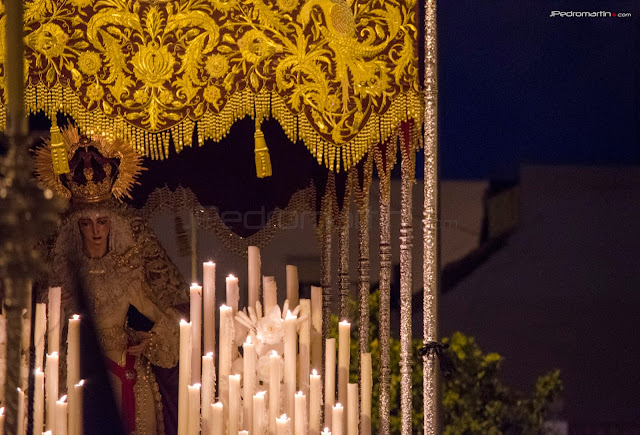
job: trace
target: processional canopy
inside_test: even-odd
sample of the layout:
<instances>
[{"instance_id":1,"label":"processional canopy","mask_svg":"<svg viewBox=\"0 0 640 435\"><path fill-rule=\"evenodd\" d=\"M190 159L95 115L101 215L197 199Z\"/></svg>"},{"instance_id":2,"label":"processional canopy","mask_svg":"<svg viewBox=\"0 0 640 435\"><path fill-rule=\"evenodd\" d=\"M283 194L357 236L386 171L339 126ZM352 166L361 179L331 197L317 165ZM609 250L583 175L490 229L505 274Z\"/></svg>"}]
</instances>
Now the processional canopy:
<instances>
[{"instance_id":1,"label":"processional canopy","mask_svg":"<svg viewBox=\"0 0 640 435\"><path fill-rule=\"evenodd\" d=\"M291 140L303 142L319 163L334 171L351 168L374 146L391 137L402 121L421 122L421 96L418 82L416 8L415 0L364 0L349 2L342 0L195 0L161 1L87 0L30 0L25 2L26 107L29 113L43 111L50 119L60 112L71 116L82 132L90 136L123 137L135 145L137 152L158 160L168 157L170 138L177 152L193 143L195 129L199 146L207 139L220 140L237 120L248 115L256 119L257 131L263 118L275 117ZM0 80L0 116L6 118L6 87ZM4 74L4 46L0 51L0 72ZM2 5L0 28L8 26Z\"/></svg>"}]
</instances>

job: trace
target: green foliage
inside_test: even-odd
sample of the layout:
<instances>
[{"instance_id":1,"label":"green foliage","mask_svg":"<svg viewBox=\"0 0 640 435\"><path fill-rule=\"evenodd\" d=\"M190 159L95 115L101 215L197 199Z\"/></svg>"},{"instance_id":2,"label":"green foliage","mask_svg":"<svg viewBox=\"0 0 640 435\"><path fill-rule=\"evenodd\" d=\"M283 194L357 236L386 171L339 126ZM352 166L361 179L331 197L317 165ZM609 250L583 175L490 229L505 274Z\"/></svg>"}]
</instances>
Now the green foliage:
<instances>
[{"instance_id":1,"label":"green foliage","mask_svg":"<svg viewBox=\"0 0 640 435\"><path fill-rule=\"evenodd\" d=\"M499 376L503 358L495 353L484 354L473 338L457 332L442 341L449 344L447 352L453 363L454 370L451 376L442 381L442 405L445 434L539 434L548 407L562 389L559 370L555 370L539 377L532 397L526 398L501 382ZM369 298L370 316L369 333L374 385L372 401L372 424L376 433L379 422L378 404L380 400L376 381L379 377L380 350L379 345L379 291L375 291ZM390 433L400 433L400 341L390 338L391 375L390 386ZM423 341L413 338L412 343L413 369L412 380L414 433L422 427L422 358L417 355ZM358 326L353 322L351 332L351 351L350 382L357 382L359 371ZM358 319L358 305L351 299L348 304L349 319ZM332 315L330 327L330 336L338 338L337 317Z\"/></svg>"}]
</instances>

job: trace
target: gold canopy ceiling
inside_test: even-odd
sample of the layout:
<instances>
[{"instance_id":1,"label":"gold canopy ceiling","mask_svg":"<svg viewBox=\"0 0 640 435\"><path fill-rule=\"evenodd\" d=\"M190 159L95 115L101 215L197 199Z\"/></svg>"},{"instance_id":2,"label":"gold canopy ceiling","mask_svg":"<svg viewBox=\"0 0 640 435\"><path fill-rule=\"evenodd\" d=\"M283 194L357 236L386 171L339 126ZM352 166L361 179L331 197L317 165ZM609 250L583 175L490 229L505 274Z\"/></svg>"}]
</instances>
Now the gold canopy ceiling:
<instances>
[{"instance_id":1,"label":"gold canopy ceiling","mask_svg":"<svg viewBox=\"0 0 640 435\"><path fill-rule=\"evenodd\" d=\"M170 135L177 151L191 144L195 127L200 146L208 137L217 141L227 134L235 121L248 115L260 119L271 116L278 120L291 141L301 140L318 161L332 170L348 169L360 160L372 146L386 141L403 121L421 122L422 101L418 82L416 8L415 0L263 0L184 0L174 1L82 0L30 0L25 2L26 105L29 112L43 111L50 117L58 111L70 115L82 130L90 134L118 135L132 139L138 151L158 160L168 156ZM1 116L5 116L6 94L4 79L0 81ZM4 34L6 19L3 6L0 17L0 34ZM4 75L4 39L0 51L0 73Z\"/></svg>"}]
</instances>

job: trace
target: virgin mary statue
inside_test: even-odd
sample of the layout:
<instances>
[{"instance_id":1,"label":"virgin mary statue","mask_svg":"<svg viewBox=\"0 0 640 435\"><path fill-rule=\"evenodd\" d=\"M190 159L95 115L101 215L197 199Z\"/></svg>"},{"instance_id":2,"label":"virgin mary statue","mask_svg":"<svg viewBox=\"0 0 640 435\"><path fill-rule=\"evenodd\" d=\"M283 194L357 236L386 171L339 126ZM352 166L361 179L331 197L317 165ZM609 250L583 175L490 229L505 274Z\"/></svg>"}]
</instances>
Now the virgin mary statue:
<instances>
[{"instance_id":1,"label":"virgin mary statue","mask_svg":"<svg viewBox=\"0 0 640 435\"><path fill-rule=\"evenodd\" d=\"M119 201L127 197L141 170L141 157L123 140L90 139L80 135L74 127L62 131L70 172L60 175L53 173L51 146L49 142L36 151L36 173L41 182L58 194L70 200L68 209L62 219L57 233L46 243L49 269L48 286L62 287L62 320L78 312L82 312L82 318L92 319L96 336L102 352L113 392L127 433L144 434L173 433L175 421L177 388L165 383L163 378L172 378L172 370L178 364L180 307L188 303L188 287L152 232L133 210ZM149 321L148 331L132 330L129 320L132 311L136 311Z\"/></svg>"}]
</instances>

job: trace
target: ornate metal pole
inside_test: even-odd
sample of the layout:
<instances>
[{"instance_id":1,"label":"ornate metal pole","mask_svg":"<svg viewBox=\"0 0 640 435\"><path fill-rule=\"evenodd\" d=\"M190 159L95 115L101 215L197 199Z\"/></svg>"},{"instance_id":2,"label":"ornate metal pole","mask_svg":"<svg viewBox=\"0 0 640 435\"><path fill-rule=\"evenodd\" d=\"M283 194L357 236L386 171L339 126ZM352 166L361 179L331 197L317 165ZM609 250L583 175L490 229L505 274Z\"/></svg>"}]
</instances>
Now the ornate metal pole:
<instances>
[{"instance_id":1,"label":"ornate metal pole","mask_svg":"<svg viewBox=\"0 0 640 435\"><path fill-rule=\"evenodd\" d=\"M22 310L30 304L31 284L40 267L34 248L45 232L52 229L57 219L57 208L53 202L46 199L53 197L52 191L42 193L32 176L31 158L26 145L27 125L24 108L23 0L9 0L5 2L6 12L6 32L5 36L6 48L5 67L7 96L8 100L6 133L9 139L9 149L1 169L3 177L0 181L0 248L0 271L4 277L5 297L4 302L7 319L7 337L5 399L5 424L4 433L13 434L17 433L17 414L18 396L17 389L20 385L21 373Z\"/></svg>"},{"instance_id":2,"label":"ornate metal pole","mask_svg":"<svg viewBox=\"0 0 640 435\"><path fill-rule=\"evenodd\" d=\"M389 341L390 335L390 290L391 268L390 199L390 170L378 171L380 178L380 246L380 299L379 314L380 322L379 326L380 344L380 371L379 394L379 434L384 435L389 435L390 395L390 345ZM388 167L392 165L387 162Z\"/></svg>"},{"instance_id":3,"label":"ornate metal pole","mask_svg":"<svg viewBox=\"0 0 640 435\"><path fill-rule=\"evenodd\" d=\"M325 341L329 336L329 325L331 313L332 298L331 277L331 261L333 220L332 205L330 190L334 188L331 178L334 174L329 174L330 179L327 183L326 192L321 205L321 275L323 313L322 333L323 345L323 350ZM323 374L324 372L324 350L323 352Z\"/></svg>"},{"instance_id":4,"label":"ornate metal pole","mask_svg":"<svg viewBox=\"0 0 640 435\"><path fill-rule=\"evenodd\" d=\"M350 295L349 260L349 254L350 198L350 189L347 183L344 201L343 210L341 214L338 244L339 258L338 278L339 296L339 318L341 321L347 319L351 321L354 319L348 319L348 299ZM347 182L348 184L351 180L350 178Z\"/></svg>"},{"instance_id":5,"label":"ornate metal pole","mask_svg":"<svg viewBox=\"0 0 640 435\"><path fill-rule=\"evenodd\" d=\"M424 145L424 189L423 236L423 337L425 342L436 341L438 336L437 326L438 288L438 155L437 136L437 40L436 17L436 0L425 0L425 84ZM429 353L423 357L423 383L424 431L426 435L435 434L439 427L437 366L435 353Z\"/></svg>"},{"instance_id":6,"label":"ornate metal pole","mask_svg":"<svg viewBox=\"0 0 640 435\"><path fill-rule=\"evenodd\" d=\"M412 218L412 188L414 183L415 173L414 145L411 141L411 137L403 131L401 135L401 146L402 150L401 171L402 182L401 187L401 200L400 255L400 343L401 347L400 355L401 391L401 434L406 435L412 434L412 360L411 350L412 332L412 260L413 237ZM408 131L411 126L404 126Z\"/></svg>"},{"instance_id":7,"label":"ornate metal pole","mask_svg":"<svg viewBox=\"0 0 640 435\"><path fill-rule=\"evenodd\" d=\"M370 233L369 194L372 166L372 154L370 153L364 162L364 167L363 182L362 186L358 186L357 180L354 180L354 185L356 189L355 199L358 212L358 245L359 255L358 272L359 276L358 281L359 305L359 342L360 354L369 352L369 323L370 319L369 308L370 282L369 241Z\"/></svg>"}]
</instances>

